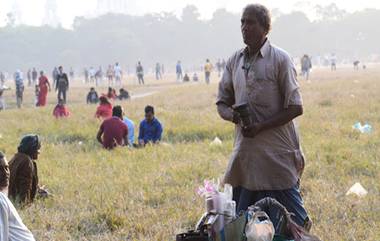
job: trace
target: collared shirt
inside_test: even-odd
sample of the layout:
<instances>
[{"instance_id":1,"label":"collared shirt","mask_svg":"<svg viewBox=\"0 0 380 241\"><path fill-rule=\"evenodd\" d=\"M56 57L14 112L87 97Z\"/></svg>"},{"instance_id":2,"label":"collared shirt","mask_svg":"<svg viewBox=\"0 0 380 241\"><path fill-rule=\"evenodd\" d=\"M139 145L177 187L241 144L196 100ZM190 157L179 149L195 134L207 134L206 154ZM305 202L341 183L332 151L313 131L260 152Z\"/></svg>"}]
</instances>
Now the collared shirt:
<instances>
[{"instance_id":1,"label":"collared shirt","mask_svg":"<svg viewBox=\"0 0 380 241\"><path fill-rule=\"evenodd\" d=\"M124 123L127 125L128 129L128 135L129 145L132 145L134 142L134 122L128 118L126 117L124 117Z\"/></svg>"},{"instance_id":2,"label":"collared shirt","mask_svg":"<svg viewBox=\"0 0 380 241\"><path fill-rule=\"evenodd\" d=\"M269 119L290 105L302 105L302 101L297 80L295 67L288 54L284 51L270 44L268 39L254 58L249 58L247 49L237 51L228 61L223 76L219 85L219 90L217 99L218 111L222 118L232 121L232 114L231 107L248 103L250 116L253 122L262 122ZM225 182L237 186L241 186L251 190L279 190L288 189L296 185L301 175L304 165L304 157L299 142L299 138L294 122L290 121L285 125L262 131L253 138L243 137L240 125L236 125L234 149L225 174Z\"/></svg>"},{"instance_id":3,"label":"collared shirt","mask_svg":"<svg viewBox=\"0 0 380 241\"><path fill-rule=\"evenodd\" d=\"M35 240L32 234L29 230L24 224L17 211L12 203L4 193L0 192L0 240L13 241L33 241Z\"/></svg>"},{"instance_id":4,"label":"collared shirt","mask_svg":"<svg viewBox=\"0 0 380 241\"><path fill-rule=\"evenodd\" d=\"M139 129L139 135L138 139L140 140L144 140L145 143L152 142L154 143L161 140L161 138L163 130L162 126L158 119L154 118L152 122L149 123L148 121L144 119L145 120L141 121Z\"/></svg>"}]
</instances>

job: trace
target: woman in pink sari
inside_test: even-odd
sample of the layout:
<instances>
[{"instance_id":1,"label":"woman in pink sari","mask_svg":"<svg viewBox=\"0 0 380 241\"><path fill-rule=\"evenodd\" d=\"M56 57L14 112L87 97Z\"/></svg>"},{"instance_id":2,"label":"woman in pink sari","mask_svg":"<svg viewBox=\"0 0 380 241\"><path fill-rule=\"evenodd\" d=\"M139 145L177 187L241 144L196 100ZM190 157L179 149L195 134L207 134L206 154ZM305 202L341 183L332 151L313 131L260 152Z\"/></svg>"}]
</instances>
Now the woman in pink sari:
<instances>
[{"instance_id":1,"label":"woman in pink sari","mask_svg":"<svg viewBox=\"0 0 380 241\"><path fill-rule=\"evenodd\" d=\"M39 91L37 106L45 106L46 104L47 94L51 89L50 84L47 77L44 74L42 70L40 73L39 81L39 85L40 93Z\"/></svg>"}]
</instances>

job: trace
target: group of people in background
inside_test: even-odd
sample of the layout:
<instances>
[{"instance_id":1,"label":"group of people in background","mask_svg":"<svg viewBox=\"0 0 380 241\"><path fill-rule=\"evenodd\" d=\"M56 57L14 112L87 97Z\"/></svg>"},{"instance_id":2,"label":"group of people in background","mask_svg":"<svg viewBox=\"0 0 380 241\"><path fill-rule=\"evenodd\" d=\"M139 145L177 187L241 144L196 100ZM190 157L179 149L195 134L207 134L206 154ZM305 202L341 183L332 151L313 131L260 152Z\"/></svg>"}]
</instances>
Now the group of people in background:
<instances>
[{"instance_id":1,"label":"group of people in background","mask_svg":"<svg viewBox=\"0 0 380 241\"><path fill-rule=\"evenodd\" d=\"M112 116L105 118L100 127L97 134L97 138L98 142L102 144L104 148L108 149L112 149L118 146L143 147L148 144L157 144L161 141L163 130L162 124L160 122L155 116L155 112L154 107L149 105L145 107L145 118L140 122L139 129L139 133L137 143L135 143L135 138L134 134L135 126L133 121L127 117L124 116L124 112L123 108L119 105L112 107L111 103L106 103L106 105L111 106L111 110ZM99 110L98 107L97 114Z\"/></svg>"}]
</instances>

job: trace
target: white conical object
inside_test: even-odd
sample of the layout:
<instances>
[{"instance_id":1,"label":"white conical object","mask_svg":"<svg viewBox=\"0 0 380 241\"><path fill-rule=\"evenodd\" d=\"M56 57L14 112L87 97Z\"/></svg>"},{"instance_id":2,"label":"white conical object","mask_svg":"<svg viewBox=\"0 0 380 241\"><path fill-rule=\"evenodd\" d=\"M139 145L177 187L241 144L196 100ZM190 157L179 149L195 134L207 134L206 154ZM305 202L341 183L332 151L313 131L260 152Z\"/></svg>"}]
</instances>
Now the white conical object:
<instances>
[{"instance_id":1,"label":"white conical object","mask_svg":"<svg viewBox=\"0 0 380 241\"><path fill-rule=\"evenodd\" d=\"M215 138L210 144L210 145L215 146L222 145L222 141L217 137L215 137Z\"/></svg>"},{"instance_id":2,"label":"white conical object","mask_svg":"<svg viewBox=\"0 0 380 241\"><path fill-rule=\"evenodd\" d=\"M347 191L346 195L354 194L360 197L363 197L367 195L368 193L368 192L361 184L357 182L358 183L356 183Z\"/></svg>"}]
</instances>

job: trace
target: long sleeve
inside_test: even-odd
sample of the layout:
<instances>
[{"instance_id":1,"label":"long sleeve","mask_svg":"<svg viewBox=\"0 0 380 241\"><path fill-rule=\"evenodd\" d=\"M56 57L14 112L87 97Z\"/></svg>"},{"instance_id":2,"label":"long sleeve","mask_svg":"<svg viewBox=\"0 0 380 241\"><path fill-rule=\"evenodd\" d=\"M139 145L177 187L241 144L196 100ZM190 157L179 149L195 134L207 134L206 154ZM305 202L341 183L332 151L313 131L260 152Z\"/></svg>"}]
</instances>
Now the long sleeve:
<instances>
[{"instance_id":1,"label":"long sleeve","mask_svg":"<svg viewBox=\"0 0 380 241\"><path fill-rule=\"evenodd\" d=\"M153 137L153 142L156 142L161 140L163 129L161 123L157 121L156 132L154 138Z\"/></svg>"},{"instance_id":2,"label":"long sleeve","mask_svg":"<svg viewBox=\"0 0 380 241\"><path fill-rule=\"evenodd\" d=\"M9 210L7 206L6 207L6 203L1 200L0 203L0 240L3 241L3 240L5 241L9 240Z\"/></svg>"},{"instance_id":3,"label":"long sleeve","mask_svg":"<svg viewBox=\"0 0 380 241\"><path fill-rule=\"evenodd\" d=\"M144 126L143 122L141 122L139 128L139 134L138 138L139 142L140 140L144 140L144 129L143 124Z\"/></svg>"},{"instance_id":4,"label":"long sleeve","mask_svg":"<svg viewBox=\"0 0 380 241\"><path fill-rule=\"evenodd\" d=\"M32 163L28 163L24 165L18 170L20 170L18 174L19 184L18 188L19 188L17 195L19 196L15 197L20 199L21 203L27 203L31 201L31 194L33 178L33 165Z\"/></svg>"}]
</instances>

